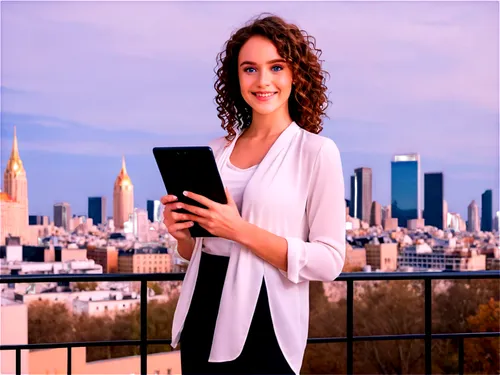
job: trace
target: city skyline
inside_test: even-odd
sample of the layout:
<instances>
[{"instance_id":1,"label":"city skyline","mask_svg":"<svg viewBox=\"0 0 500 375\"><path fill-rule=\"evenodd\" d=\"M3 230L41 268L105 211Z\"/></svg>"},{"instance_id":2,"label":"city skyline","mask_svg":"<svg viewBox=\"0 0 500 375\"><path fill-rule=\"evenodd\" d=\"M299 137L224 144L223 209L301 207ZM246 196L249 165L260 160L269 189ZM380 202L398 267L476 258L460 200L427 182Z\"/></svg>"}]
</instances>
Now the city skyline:
<instances>
[{"instance_id":1,"label":"city skyline","mask_svg":"<svg viewBox=\"0 0 500 375\"><path fill-rule=\"evenodd\" d=\"M113 183L120 169L121 156L125 153L129 175L135 186L135 199L137 208L146 208L146 200L161 198L165 191L151 152L152 147L185 144L204 144L222 134L213 103L213 70L216 56L230 32L254 15L264 11L274 12L299 25L316 37L331 76L328 85L332 104L323 134L338 143L343 162L346 198L350 200L349 179L355 168L367 167L373 170L373 199L384 206L390 204L390 164L393 154L419 152L422 164L421 173L443 172L445 183L444 199L448 202L450 212L457 212L466 219L468 204L473 200L480 202L481 194L488 189L493 189L493 213L498 210L498 36L498 3L312 3L305 9L296 3L171 3L121 3L119 15L111 19L116 3L3 3L3 24L1 166L3 171L11 151L13 126L17 126L20 153L28 176L30 215L51 215L55 202L67 201L75 214L87 214L87 197L106 196L108 217L112 209ZM221 15L222 22L209 18L210 11ZM187 16L196 26L194 30L182 21ZM172 28L183 38L170 38ZM148 27L133 20L148 19ZM212 33L202 33L208 27Z\"/></svg>"}]
</instances>

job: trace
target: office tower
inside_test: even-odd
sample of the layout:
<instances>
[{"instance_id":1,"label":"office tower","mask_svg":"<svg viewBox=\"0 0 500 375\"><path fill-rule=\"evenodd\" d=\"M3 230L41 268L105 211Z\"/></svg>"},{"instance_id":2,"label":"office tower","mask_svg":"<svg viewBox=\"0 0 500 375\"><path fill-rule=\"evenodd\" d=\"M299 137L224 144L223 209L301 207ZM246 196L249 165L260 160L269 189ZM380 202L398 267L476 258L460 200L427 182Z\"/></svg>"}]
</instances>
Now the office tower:
<instances>
[{"instance_id":1,"label":"office tower","mask_svg":"<svg viewBox=\"0 0 500 375\"><path fill-rule=\"evenodd\" d=\"M37 225L48 226L49 224L49 218L48 216L38 215L29 215L29 225Z\"/></svg>"},{"instance_id":2,"label":"office tower","mask_svg":"<svg viewBox=\"0 0 500 375\"><path fill-rule=\"evenodd\" d=\"M370 226L378 226L382 224L382 208L379 202L374 201L372 204L371 209L370 222Z\"/></svg>"},{"instance_id":3,"label":"office tower","mask_svg":"<svg viewBox=\"0 0 500 375\"><path fill-rule=\"evenodd\" d=\"M147 200L147 206L148 220L151 222L160 222L162 221L162 217L161 202L158 200Z\"/></svg>"},{"instance_id":4,"label":"office tower","mask_svg":"<svg viewBox=\"0 0 500 375\"><path fill-rule=\"evenodd\" d=\"M446 200L443 200L443 229L446 229L447 227L448 209L448 204Z\"/></svg>"},{"instance_id":5,"label":"office tower","mask_svg":"<svg viewBox=\"0 0 500 375\"><path fill-rule=\"evenodd\" d=\"M70 230L71 210L69 203L63 202L59 203L54 204L54 225L57 227L61 227L68 231Z\"/></svg>"},{"instance_id":6,"label":"office tower","mask_svg":"<svg viewBox=\"0 0 500 375\"><path fill-rule=\"evenodd\" d=\"M113 193L113 220L115 229L124 229L124 223L129 220L129 216L133 214L134 206L134 187L128 174L126 169L125 158L123 155L122 160L122 167L115 181Z\"/></svg>"},{"instance_id":7,"label":"office tower","mask_svg":"<svg viewBox=\"0 0 500 375\"><path fill-rule=\"evenodd\" d=\"M356 217L355 210L356 192L355 188L356 188L355 176L351 176L350 179L350 192L349 211L349 216L353 217L354 218Z\"/></svg>"},{"instance_id":8,"label":"office tower","mask_svg":"<svg viewBox=\"0 0 500 375\"><path fill-rule=\"evenodd\" d=\"M408 220L420 218L421 208L421 198L420 159L419 154L407 154L405 155L396 155L391 163L391 209L392 217L398 219L398 226L402 227L406 227Z\"/></svg>"},{"instance_id":9,"label":"office tower","mask_svg":"<svg viewBox=\"0 0 500 375\"><path fill-rule=\"evenodd\" d=\"M3 182L3 189L0 193L0 244L5 244L5 237L11 236L20 237L22 243L27 244L32 240L29 229L28 198L28 190L27 175L22 161L20 157L16 129L14 126L13 131L13 140L11 152L4 171Z\"/></svg>"},{"instance_id":10,"label":"office tower","mask_svg":"<svg viewBox=\"0 0 500 375\"><path fill-rule=\"evenodd\" d=\"M468 212L467 231L470 232L478 232L480 228L479 213L479 209L474 199L469 205L468 208Z\"/></svg>"},{"instance_id":11,"label":"office tower","mask_svg":"<svg viewBox=\"0 0 500 375\"><path fill-rule=\"evenodd\" d=\"M439 229L444 229L443 226L444 221L443 204L444 198L443 173L424 173L424 213L425 225L433 226Z\"/></svg>"},{"instance_id":12,"label":"office tower","mask_svg":"<svg viewBox=\"0 0 500 375\"><path fill-rule=\"evenodd\" d=\"M133 233L139 242L144 242L148 241L149 227L147 210L137 208L134 209L132 221L133 223Z\"/></svg>"},{"instance_id":13,"label":"office tower","mask_svg":"<svg viewBox=\"0 0 500 375\"><path fill-rule=\"evenodd\" d=\"M92 219L94 225L103 224L106 219L106 208L107 202L106 197L88 197L88 217Z\"/></svg>"},{"instance_id":14,"label":"office tower","mask_svg":"<svg viewBox=\"0 0 500 375\"><path fill-rule=\"evenodd\" d=\"M382 207L382 221L387 219L392 218L391 206L389 205Z\"/></svg>"},{"instance_id":15,"label":"office tower","mask_svg":"<svg viewBox=\"0 0 500 375\"><path fill-rule=\"evenodd\" d=\"M488 189L482 194L481 199L481 231L492 231L493 209L492 194L492 190Z\"/></svg>"},{"instance_id":16,"label":"office tower","mask_svg":"<svg viewBox=\"0 0 500 375\"><path fill-rule=\"evenodd\" d=\"M369 168L355 168L355 174L351 178L351 204L353 207L352 211L355 217L369 223L370 219L372 200L372 170Z\"/></svg>"}]
</instances>

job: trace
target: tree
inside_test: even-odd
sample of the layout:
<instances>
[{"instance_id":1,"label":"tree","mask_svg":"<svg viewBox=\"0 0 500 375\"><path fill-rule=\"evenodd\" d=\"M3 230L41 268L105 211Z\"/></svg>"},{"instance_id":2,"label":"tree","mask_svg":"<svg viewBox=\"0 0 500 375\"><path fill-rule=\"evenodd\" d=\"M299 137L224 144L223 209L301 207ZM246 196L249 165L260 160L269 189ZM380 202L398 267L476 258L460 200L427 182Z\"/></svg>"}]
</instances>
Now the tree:
<instances>
[{"instance_id":1,"label":"tree","mask_svg":"<svg viewBox=\"0 0 500 375\"><path fill-rule=\"evenodd\" d=\"M163 294L163 288L156 282L151 282L151 281L147 283L147 287L153 290L155 294L155 295L159 295Z\"/></svg>"},{"instance_id":2,"label":"tree","mask_svg":"<svg viewBox=\"0 0 500 375\"><path fill-rule=\"evenodd\" d=\"M470 339L464 341L465 368L465 372L469 373L492 374L496 374L500 373L499 345L500 341L497 336L492 338ZM480 332L495 332L499 330L500 320L500 303L492 298L488 302L480 305L475 315L468 317L467 322L471 331Z\"/></svg>"},{"instance_id":3,"label":"tree","mask_svg":"<svg viewBox=\"0 0 500 375\"><path fill-rule=\"evenodd\" d=\"M76 282L74 287L81 291L94 291L96 290L98 285L97 282Z\"/></svg>"},{"instance_id":4,"label":"tree","mask_svg":"<svg viewBox=\"0 0 500 375\"><path fill-rule=\"evenodd\" d=\"M76 329L73 319L73 316L64 303L58 302L53 302L45 300L31 302L28 307L28 343L57 343L74 341Z\"/></svg>"},{"instance_id":5,"label":"tree","mask_svg":"<svg viewBox=\"0 0 500 375\"><path fill-rule=\"evenodd\" d=\"M359 287L363 288L354 304L354 336L390 335L424 333L424 304L422 283L417 281L388 281L386 282L364 282ZM393 341L376 341L364 342L354 345L354 372L359 373L400 374L413 374L424 373L424 352L423 343L418 340L397 340Z\"/></svg>"}]
</instances>

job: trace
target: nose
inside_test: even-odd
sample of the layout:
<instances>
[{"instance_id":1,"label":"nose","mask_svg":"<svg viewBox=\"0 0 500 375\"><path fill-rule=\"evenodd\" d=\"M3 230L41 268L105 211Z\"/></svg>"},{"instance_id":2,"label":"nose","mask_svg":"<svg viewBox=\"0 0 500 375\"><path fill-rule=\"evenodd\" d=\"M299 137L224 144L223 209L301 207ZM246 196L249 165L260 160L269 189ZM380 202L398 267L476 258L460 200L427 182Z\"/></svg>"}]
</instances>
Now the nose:
<instances>
[{"instance_id":1,"label":"nose","mask_svg":"<svg viewBox=\"0 0 500 375\"><path fill-rule=\"evenodd\" d=\"M263 69L259 71L258 82L259 87L268 87L270 84L271 80L271 76L270 72L265 69Z\"/></svg>"}]
</instances>

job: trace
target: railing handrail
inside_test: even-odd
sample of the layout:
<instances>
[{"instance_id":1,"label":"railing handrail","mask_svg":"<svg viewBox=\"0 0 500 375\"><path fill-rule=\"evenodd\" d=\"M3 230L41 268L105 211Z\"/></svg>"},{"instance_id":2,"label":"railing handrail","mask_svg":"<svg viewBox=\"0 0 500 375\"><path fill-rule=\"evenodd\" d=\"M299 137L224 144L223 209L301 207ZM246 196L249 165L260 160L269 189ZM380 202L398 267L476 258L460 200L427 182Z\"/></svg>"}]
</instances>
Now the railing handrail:
<instances>
[{"instance_id":1,"label":"railing handrail","mask_svg":"<svg viewBox=\"0 0 500 375\"><path fill-rule=\"evenodd\" d=\"M71 274L31 274L12 276L0 275L0 284L48 282L57 282L114 281L181 281L185 278L185 273L123 273L81 274L73 273ZM367 281L404 280L424 280L428 279L433 280L470 279L493 279L500 278L500 270L481 270L479 271L450 271L408 272L355 272L341 273L334 281Z\"/></svg>"},{"instance_id":2,"label":"railing handrail","mask_svg":"<svg viewBox=\"0 0 500 375\"><path fill-rule=\"evenodd\" d=\"M430 374L432 370L432 358L431 345L433 339L458 339L458 374L464 374L464 339L472 337L482 338L489 337L500 337L500 332L477 332L438 334L432 332L432 280L471 279L500 279L500 271L492 270L488 271L457 271L407 272L363 272L343 273L333 281L345 281L347 285L346 296L346 337L309 338L307 343L338 342L347 342L346 362L348 375L353 373L353 342L364 341L423 339L425 346L425 373ZM354 281L374 281L397 280L424 280L424 301L425 325L423 334L410 334L367 336L354 336ZM43 344L9 345L0 345L0 351L9 350L14 350L16 358L16 374L21 374L21 350L26 350L38 348L63 347L67 348L67 374L72 375L72 347L81 346L123 345L140 344L140 362L141 374L147 374L147 346L162 342L169 343L171 340L152 340L147 338L147 281L180 281L184 279L185 273L155 273L135 274L59 274L23 275L0 277L0 284L47 282L110 281L135 281L140 282L140 340L119 340L114 342L106 341L87 343L83 342Z\"/></svg>"}]
</instances>

